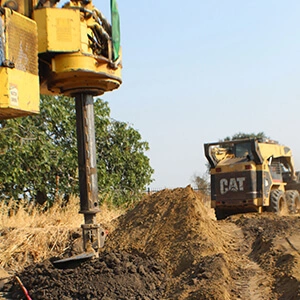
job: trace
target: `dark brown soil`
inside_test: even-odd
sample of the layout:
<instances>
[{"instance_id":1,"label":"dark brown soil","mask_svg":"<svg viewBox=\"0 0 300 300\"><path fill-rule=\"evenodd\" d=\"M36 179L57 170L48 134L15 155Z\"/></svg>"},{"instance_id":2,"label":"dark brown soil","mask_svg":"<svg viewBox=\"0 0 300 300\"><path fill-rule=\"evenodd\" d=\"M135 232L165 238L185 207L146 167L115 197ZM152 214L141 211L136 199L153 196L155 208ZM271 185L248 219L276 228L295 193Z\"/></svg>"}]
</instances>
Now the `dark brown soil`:
<instances>
[{"instance_id":1,"label":"dark brown soil","mask_svg":"<svg viewBox=\"0 0 300 300\"><path fill-rule=\"evenodd\" d=\"M164 265L157 263L154 259L137 254L131 254L124 252L103 252L100 258L87 261L79 265L70 267L70 264L67 269L56 269L50 261L27 268L20 276L30 295L34 299L108 299L161 299L165 290L167 279ZM24 295L20 294L19 288L14 288L11 294L11 299L23 299Z\"/></svg>"},{"instance_id":2,"label":"dark brown soil","mask_svg":"<svg viewBox=\"0 0 300 300\"><path fill-rule=\"evenodd\" d=\"M199 194L189 187L162 191L148 197L118 219L114 225L115 230L111 233L99 258L84 262L79 265L61 269L55 268L50 261L28 267L24 272L18 274L33 299L178 299L300 299L300 216L279 216L271 213L257 214L245 214L233 216L219 222L212 218L211 211L206 209ZM5 285L5 289L11 293L11 299L26 299L17 282L13 281Z\"/></svg>"}]
</instances>

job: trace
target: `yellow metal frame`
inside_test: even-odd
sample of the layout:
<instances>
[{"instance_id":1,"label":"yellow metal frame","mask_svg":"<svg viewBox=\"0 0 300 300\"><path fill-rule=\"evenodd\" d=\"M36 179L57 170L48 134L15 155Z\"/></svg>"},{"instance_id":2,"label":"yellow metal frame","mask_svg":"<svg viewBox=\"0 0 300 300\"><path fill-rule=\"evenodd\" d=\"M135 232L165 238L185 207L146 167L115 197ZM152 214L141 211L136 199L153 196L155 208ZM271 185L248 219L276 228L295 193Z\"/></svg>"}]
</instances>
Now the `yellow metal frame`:
<instances>
[{"instance_id":1,"label":"yellow metal frame","mask_svg":"<svg viewBox=\"0 0 300 300\"><path fill-rule=\"evenodd\" d=\"M4 48L4 62L0 69L0 89L2 92L0 95L0 119L5 119L30 115L35 114L39 112L39 102L40 98L39 89L39 83L37 54L37 27L35 22L28 18L16 12L12 12L9 8L5 8L5 13L2 17L5 38L1 41L5 41Z\"/></svg>"},{"instance_id":2,"label":"yellow metal frame","mask_svg":"<svg viewBox=\"0 0 300 300\"><path fill-rule=\"evenodd\" d=\"M22 71L15 69L4 68L0 68L0 90L5 92L1 94L0 101L0 119L5 119L24 116L35 114L39 113L39 100L40 102L39 85L38 76Z\"/></svg>"}]
</instances>

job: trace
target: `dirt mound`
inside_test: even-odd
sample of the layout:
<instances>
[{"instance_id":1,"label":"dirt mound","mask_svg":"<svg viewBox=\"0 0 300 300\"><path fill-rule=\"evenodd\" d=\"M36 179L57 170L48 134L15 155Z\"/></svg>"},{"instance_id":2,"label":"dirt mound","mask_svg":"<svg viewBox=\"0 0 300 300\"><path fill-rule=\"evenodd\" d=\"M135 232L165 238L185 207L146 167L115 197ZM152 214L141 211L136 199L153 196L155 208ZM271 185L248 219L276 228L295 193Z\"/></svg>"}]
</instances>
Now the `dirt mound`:
<instances>
[{"instance_id":1,"label":"dirt mound","mask_svg":"<svg viewBox=\"0 0 300 300\"><path fill-rule=\"evenodd\" d=\"M20 276L24 285L28 289L30 296L34 299L58 299L62 300L79 299L104 299L108 300L119 299L161 299L165 290L167 279L165 273L165 266L156 262L155 260L144 256L142 257L137 254L133 255L125 252L103 252L100 259L85 262L76 267L64 269L58 269L54 267L52 263L48 261L26 269ZM24 299L18 286L14 286L10 295L11 299Z\"/></svg>"},{"instance_id":2,"label":"dirt mound","mask_svg":"<svg viewBox=\"0 0 300 300\"><path fill-rule=\"evenodd\" d=\"M109 238L105 246L109 249L123 249L128 250L135 249L150 256L153 256L166 262L172 275L177 276L190 267L201 257L223 252L223 245L224 241L222 237L218 235L218 228L217 223L210 218L200 196L190 186L171 190L164 190L153 195L138 204L135 208L119 218L115 230Z\"/></svg>"},{"instance_id":3,"label":"dirt mound","mask_svg":"<svg viewBox=\"0 0 300 300\"><path fill-rule=\"evenodd\" d=\"M225 299L227 292L226 287L228 279L228 268L223 246L226 243L223 236L219 234L219 228L216 222L212 220L202 201L201 195L189 187L170 190L166 189L150 196L139 204L132 210L118 219L115 230L107 241L106 247L111 250L120 249L128 251L136 250L166 263L168 273L170 277L167 288L165 299L178 299L185 296L187 289L195 298L208 299ZM211 282L207 287L207 280Z\"/></svg>"},{"instance_id":4,"label":"dirt mound","mask_svg":"<svg viewBox=\"0 0 300 300\"><path fill-rule=\"evenodd\" d=\"M202 290L201 295L216 295L214 299L223 299L217 295L227 293L223 283L228 274L225 256L218 253L223 252L224 239L218 233L218 224L210 218L199 194L193 191L191 187L170 190L165 190L148 197L126 214L120 217L113 226L117 229L109 235L105 248L105 252L101 253L99 259L86 262L76 268L63 270L55 269L50 262L27 268L23 273L19 274L21 279L34 299L62 299L63 295L69 299L96 299L105 295L109 299L149 299L173 299L185 294L186 285L191 286L193 292L199 296L198 288L196 288L199 284L204 286L208 278L212 283L216 281L221 284L214 284ZM18 299L19 287L14 283L14 299ZM214 269L218 271L207 271L208 266ZM200 282L201 277L205 282Z\"/></svg>"},{"instance_id":5,"label":"dirt mound","mask_svg":"<svg viewBox=\"0 0 300 300\"><path fill-rule=\"evenodd\" d=\"M211 218L202 201L202 197L190 187L171 190L164 190L148 197L139 203L135 208L118 218L111 228L116 228L109 236L104 249L98 258L75 267L61 270L54 268L50 261L28 268L19 275L33 299L191 299L214 299L218 300L237 299L300 299L300 232L300 216L287 216L281 217L274 214L248 214L233 216L223 221L216 221ZM14 281L5 287L13 292L13 299L22 299L21 289Z\"/></svg>"}]
</instances>

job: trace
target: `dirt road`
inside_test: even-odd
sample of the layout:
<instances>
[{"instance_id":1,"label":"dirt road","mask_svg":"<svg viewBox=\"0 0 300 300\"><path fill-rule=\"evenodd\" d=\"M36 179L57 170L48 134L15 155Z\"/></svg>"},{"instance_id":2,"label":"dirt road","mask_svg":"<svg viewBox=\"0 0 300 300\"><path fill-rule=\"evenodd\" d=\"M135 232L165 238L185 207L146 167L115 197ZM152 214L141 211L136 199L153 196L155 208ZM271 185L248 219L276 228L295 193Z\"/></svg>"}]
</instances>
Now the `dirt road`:
<instances>
[{"instance_id":1,"label":"dirt road","mask_svg":"<svg viewBox=\"0 0 300 300\"><path fill-rule=\"evenodd\" d=\"M73 268L58 269L53 266L50 260L38 265L31 266L19 275L33 299L146 299L225 299L247 299L251 300L262 299L300 299L300 216L279 216L270 213L260 214L246 214L233 216L221 221L214 220L210 211L204 206L201 195L188 187L171 190L165 190L152 195L139 203L136 207L120 217L112 224L107 224L112 231L99 258L85 262ZM23 295L18 286L13 282L6 285L6 291L10 290L13 299L22 299Z\"/></svg>"},{"instance_id":2,"label":"dirt road","mask_svg":"<svg viewBox=\"0 0 300 300\"><path fill-rule=\"evenodd\" d=\"M259 299L272 299L272 290L273 278L266 273L256 262L250 259L249 255L251 252L250 243L246 240L242 229L235 224L227 221L219 221L224 235L227 235L228 241L228 248L227 254L230 254L229 263L232 268L231 275L232 281L231 294L234 294L236 299L250 299L254 300Z\"/></svg>"}]
</instances>

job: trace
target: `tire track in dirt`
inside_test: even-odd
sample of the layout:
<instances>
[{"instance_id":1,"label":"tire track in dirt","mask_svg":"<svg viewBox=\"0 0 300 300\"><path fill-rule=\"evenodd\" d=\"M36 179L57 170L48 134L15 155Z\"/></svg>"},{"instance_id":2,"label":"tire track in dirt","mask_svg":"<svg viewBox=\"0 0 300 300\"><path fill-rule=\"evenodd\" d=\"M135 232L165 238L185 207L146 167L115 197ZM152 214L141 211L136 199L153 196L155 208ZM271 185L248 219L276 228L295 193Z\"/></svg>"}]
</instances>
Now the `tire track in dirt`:
<instances>
[{"instance_id":1,"label":"tire track in dirt","mask_svg":"<svg viewBox=\"0 0 300 300\"><path fill-rule=\"evenodd\" d=\"M229 240L227 252L227 255L229 262L232 281L231 293L232 299L254 300L269 299L276 299L272 292L272 286L274 279L261 268L256 262L252 261L249 257L252 241L245 239L242 229L233 223L227 220L220 221L220 227L223 233Z\"/></svg>"}]
</instances>

